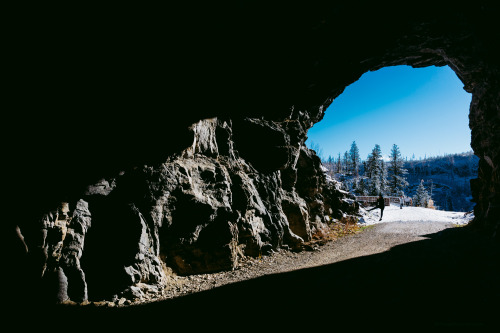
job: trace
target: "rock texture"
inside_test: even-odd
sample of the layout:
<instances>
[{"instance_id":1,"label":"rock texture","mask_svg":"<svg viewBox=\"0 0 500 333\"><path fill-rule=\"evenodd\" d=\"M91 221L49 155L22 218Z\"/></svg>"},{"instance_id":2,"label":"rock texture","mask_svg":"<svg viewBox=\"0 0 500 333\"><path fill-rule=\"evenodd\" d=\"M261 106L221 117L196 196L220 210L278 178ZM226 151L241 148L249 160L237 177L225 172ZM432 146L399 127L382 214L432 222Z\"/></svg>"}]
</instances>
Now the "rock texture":
<instances>
[{"instance_id":1,"label":"rock texture","mask_svg":"<svg viewBox=\"0 0 500 333\"><path fill-rule=\"evenodd\" d=\"M327 182L315 153L304 146L305 130L301 133L302 139L292 143L283 123L246 118L238 129L248 124L247 131L264 132L265 137L275 141L276 146L269 148L268 159L279 152L283 155L276 163L258 164L258 147L251 147L246 140L233 139L233 126L231 121L211 117L195 123L189 128L192 134L192 144L182 151L169 157L162 163L138 166L126 171L118 172L114 177L101 180L85 188L77 202L64 203L65 211L57 210L44 215L42 231L41 244L30 251L35 256L40 257L40 268L48 298L58 302L141 298L152 290L159 293L167 284L165 271L169 269L180 275L202 274L234 269L241 258L248 256L258 257L280 249L302 250L303 241L309 241L314 233L326 227L325 222L331 220L330 215L356 214L358 206L342 207L346 194ZM283 186L281 171L297 175ZM248 156L245 160L234 147L241 147ZM323 195L323 190L328 193L327 200Z\"/></svg>"},{"instance_id":2,"label":"rock texture","mask_svg":"<svg viewBox=\"0 0 500 333\"><path fill-rule=\"evenodd\" d=\"M172 17L134 10L134 16L147 18L143 24L131 24L126 15L92 15L92 27L88 15L48 17L21 40L29 49L19 55L25 72L19 72L12 84L37 88L18 100L23 110L12 115L15 134L8 139L6 176L10 195L6 239L13 251L7 263L16 274L14 290L22 297L36 297L38 290L52 290L42 299L82 301L143 294L141 287L162 289L167 267L185 274L231 269L242 255L257 256L279 248L300 249L301 243L320 231L327 220L356 212L356 202L325 180L317 155L304 146L308 129L321 119L330 103L365 72L392 65L429 66L451 66L473 97L470 109L471 146L480 159L478 179L473 182L476 227L485 229L498 238L500 191L499 179L500 73L499 33L496 24L499 6L480 1L465 5L434 3L428 8L424 4L394 13L388 5L339 3L302 7L264 10L252 2L229 8L171 8ZM70 204L62 221L55 214L61 202ZM37 21L27 13L24 17L32 23Z\"/></svg>"}]
</instances>

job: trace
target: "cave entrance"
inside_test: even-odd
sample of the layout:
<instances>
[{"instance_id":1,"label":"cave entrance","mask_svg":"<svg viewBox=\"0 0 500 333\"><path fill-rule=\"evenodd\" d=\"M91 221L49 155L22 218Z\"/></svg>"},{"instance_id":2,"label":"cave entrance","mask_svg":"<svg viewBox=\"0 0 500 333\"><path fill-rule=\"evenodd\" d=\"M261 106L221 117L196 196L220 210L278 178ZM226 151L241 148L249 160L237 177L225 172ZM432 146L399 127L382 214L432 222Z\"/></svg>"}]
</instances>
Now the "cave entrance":
<instances>
[{"instance_id":1,"label":"cave entrance","mask_svg":"<svg viewBox=\"0 0 500 333\"><path fill-rule=\"evenodd\" d=\"M463 84L452 69L447 66L440 67L432 66L421 68L413 68L409 66L393 66L366 73L358 80L346 88L344 92L334 100L326 111L323 119L309 130L306 145L317 152L329 176L343 183L345 189L358 196L374 196L379 192L391 198L403 194L413 199L412 205L424 205L439 210L470 212L474 208L469 180L477 178L479 158L470 150L471 133L468 117L472 95L463 89ZM375 184L375 178L372 174L373 164L370 160L378 146L386 172L387 184ZM395 156L394 147L399 151L403 168L408 172L402 176L408 185L403 182L398 185L391 173L391 159ZM428 197L421 204L413 201L418 193L421 182ZM357 152L358 164L353 162Z\"/></svg>"}]
</instances>

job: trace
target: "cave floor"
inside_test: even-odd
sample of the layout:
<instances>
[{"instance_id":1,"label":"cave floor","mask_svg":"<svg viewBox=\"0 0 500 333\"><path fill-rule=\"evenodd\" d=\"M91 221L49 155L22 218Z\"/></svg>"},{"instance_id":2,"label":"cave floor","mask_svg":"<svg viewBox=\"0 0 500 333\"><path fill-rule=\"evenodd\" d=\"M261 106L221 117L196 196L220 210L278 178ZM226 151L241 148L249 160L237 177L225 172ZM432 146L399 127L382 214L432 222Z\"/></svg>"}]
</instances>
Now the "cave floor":
<instances>
[{"instance_id":1,"label":"cave floor","mask_svg":"<svg viewBox=\"0 0 500 333\"><path fill-rule=\"evenodd\" d=\"M232 325L244 325L248 321L256 325L297 328L343 326L352 327L437 328L460 327L484 328L494 326L499 307L500 285L500 253L498 244L492 242L483 234L468 227L456 227L449 223L420 221L380 223L354 235L347 236L321 246L316 251L293 252L281 251L265 257L249 260L234 271L186 277L175 277L178 281L177 292L159 301L117 308L102 308L90 306L72 306L53 309L59 318L71 319L88 318L112 327L127 323L129 318L161 318L167 322L172 320L188 327L228 327ZM151 325L160 325L154 320Z\"/></svg>"}]
</instances>

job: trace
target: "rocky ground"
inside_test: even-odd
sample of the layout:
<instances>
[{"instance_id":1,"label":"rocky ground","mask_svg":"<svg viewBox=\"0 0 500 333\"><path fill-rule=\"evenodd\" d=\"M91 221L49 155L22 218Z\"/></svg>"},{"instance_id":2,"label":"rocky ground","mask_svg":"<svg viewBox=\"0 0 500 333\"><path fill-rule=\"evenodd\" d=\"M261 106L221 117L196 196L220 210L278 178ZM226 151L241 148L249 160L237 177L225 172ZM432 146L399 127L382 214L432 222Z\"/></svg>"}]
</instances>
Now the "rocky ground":
<instances>
[{"instance_id":1,"label":"rocky ground","mask_svg":"<svg viewBox=\"0 0 500 333\"><path fill-rule=\"evenodd\" d=\"M353 252L348 249L361 239L358 234L373 226L363 227L359 225L354 226L337 223L331 225L331 233L321 240L316 239L304 244L304 251L299 252L282 249L278 251L273 251L268 255L261 256L256 258L247 256L240 259L237 268L231 271L225 271L214 273L183 276L176 274L168 267L164 267L167 279L163 290L159 294L157 288L140 283L136 286L143 292L143 297L131 300L124 298L115 297L113 301L98 301L85 303L86 306L122 307L137 305L171 299L216 288L225 285L248 280L268 275L286 272L332 263L353 257Z\"/></svg>"},{"instance_id":2,"label":"rocky ground","mask_svg":"<svg viewBox=\"0 0 500 333\"><path fill-rule=\"evenodd\" d=\"M245 257L240 259L238 266L235 270L215 273L184 276L177 275L170 269L165 267L167 278L166 284L161 293L145 284L138 285L143 292L144 297L133 300L128 300L124 298L116 298L111 302L95 302L95 305L106 306L120 306L135 305L158 301L171 299L216 288L225 285L248 280L264 276L319 266L331 264L357 257L367 256L388 251L394 246L426 239L425 235L436 233L448 228L466 224L469 219L462 213L439 211L416 207L406 207L403 211L396 206L386 207L385 215L383 223L378 222L379 218L378 211L371 213L364 212L363 223L355 226L346 226L340 223L332 225L331 234L322 241L313 241L306 243L302 252L293 252L284 249L259 258ZM425 220L433 217L432 221Z\"/></svg>"},{"instance_id":3,"label":"rocky ground","mask_svg":"<svg viewBox=\"0 0 500 333\"><path fill-rule=\"evenodd\" d=\"M188 276L183 276L169 275L169 282L160 299L168 299L192 293L211 289L225 285L268 275L286 272L336 262L327 254L334 250L334 241L322 245L313 247L303 252L295 252L283 250L258 258L247 257L242 259L237 268L232 271L214 273ZM347 242L338 238L336 246L341 246Z\"/></svg>"},{"instance_id":4,"label":"rocky ground","mask_svg":"<svg viewBox=\"0 0 500 333\"><path fill-rule=\"evenodd\" d=\"M224 331L232 331L236 328L300 329L341 327L354 328L425 328L471 327L475 329L497 327L498 300L500 296L500 253L498 244L491 242L488 236L471 228L448 222L420 221L379 223L323 244L313 243L303 252L280 251L258 258L244 258L236 270L209 274L182 276L169 273L167 286L158 298L145 292L144 298L130 301L123 298L110 302L96 302L83 306L63 306L46 310L48 315L57 314L58 322L79 323L90 327L112 328L132 326L145 327L213 328Z\"/></svg>"}]
</instances>

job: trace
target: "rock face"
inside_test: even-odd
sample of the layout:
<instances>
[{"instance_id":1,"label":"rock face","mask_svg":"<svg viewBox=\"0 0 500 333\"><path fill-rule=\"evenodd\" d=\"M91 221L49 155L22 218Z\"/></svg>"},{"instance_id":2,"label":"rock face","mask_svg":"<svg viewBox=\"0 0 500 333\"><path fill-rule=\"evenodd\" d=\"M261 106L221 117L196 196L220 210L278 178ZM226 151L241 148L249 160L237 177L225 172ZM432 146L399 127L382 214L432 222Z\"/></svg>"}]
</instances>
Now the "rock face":
<instances>
[{"instance_id":1,"label":"rock face","mask_svg":"<svg viewBox=\"0 0 500 333\"><path fill-rule=\"evenodd\" d=\"M258 256L283 247L301 251L303 242L311 239L313 233L323 228L333 211L356 214L358 206L342 209L342 199L347 195L337 189L332 190L320 168L320 161L313 151L303 146L306 132L302 132L302 139L292 144L283 123L249 119L244 120L248 131L267 133L276 144L275 148L269 148L268 159L281 150L283 158L278 159L272 168L267 164L252 163L258 156L244 140L241 145L248 159L243 159L235 148L240 146L240 142L233 139L233 127L230 121L212 118L199 121L191 126L192 144L184 150L167 158L163 163L139 166L117 174L112 178L102 179L86 188L77 202L64 203L65 213L60 209L44 215L41 242L32 252L40 258L41 273L48 293L47 298L59 302L141 297L143 292L138 285L160 292L165 282L165 270L167 266L182 275L206 273L234 269L240 256ZM287 186L283 186L282 174L292 173L304 182L287 179ZM325 213L326 201L331 207ZM327 200L323 195L323 188L328 195Z\"/></svg>"},{"instance_id":2,"label":"rock face","mask_svg":"<svg viewBox=\"0 0 500 333\"><path fill-rule=\"evenodd\" d=\"M57 209L44 215L39 224L40 235L34 239L26 249L30 249L36 275L41 278L39 283L47 300L60 303L71 299L77 302L84 302L88 300L87 286L85 278L85 273L82 269L80 261L83 253L85 236L91 225L91 218L87 202L79 199L70 217L68 203L64 203Z\"/></svg>"},{"instance_id":3,"label":"rock face","mask_svg":"<svg viewBox=\"0 0 500 333\"><path fill-rule=\"evenodd\" d=\"M21 138L23 142L8 145L6 177L10 194L6 241L14 250L8 265L17 273L15 290L30 297L39 289L50 291L43 297L62 302L69 299L80 302L117 296L137 297L143 284L160 291L165 275L165 265L184 275L233 268L240 255L259 255L281 247L296 249L322 229L326 220L357 212L357 204L323 176L318 156L304 146L308 129L321 120L328 105L365 72L395 65L426 66L451 66L473 97L470 109L471 146L480 159L478 179L472 184L476 204L474 225L498 237L500 197L499 169L500 85L499 35L495 25L499 6L480 2L463 6L433 3L430 10L423 5L396 14L383 4L329 4L316 8L281 8L277 11L246 3L227 16L227 8L193 8L176 10L174 17L153 19L154 13L146 13L147 22L128 31L128 21L110 25L110 17L95 18L89 28L87 15L64 22L47 20L26 36L25 45L36 48L20 55L26 74L34 91L19 101L34 101L24 108L30 112L12 114L15 134L8 142ZM39 28L49 22L59 22L56 35ZM64 214L58 207L63 201L70 206ZM111 25L124 28L114 34ZM26 57L30 54L40 55L35 59Z\"/></svg>"}]
</instances>

